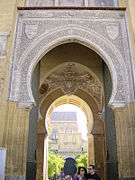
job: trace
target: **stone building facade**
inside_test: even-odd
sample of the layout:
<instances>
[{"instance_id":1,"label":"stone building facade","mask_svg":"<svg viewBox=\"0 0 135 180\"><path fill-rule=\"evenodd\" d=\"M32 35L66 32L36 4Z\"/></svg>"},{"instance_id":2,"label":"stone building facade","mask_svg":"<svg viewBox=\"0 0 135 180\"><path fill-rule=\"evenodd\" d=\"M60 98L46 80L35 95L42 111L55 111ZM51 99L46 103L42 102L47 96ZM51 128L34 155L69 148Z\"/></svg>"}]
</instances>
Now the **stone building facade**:
<instances>
[{"instance_id":1,"label":"stone building facade","mask_svg":"<svg viewBox=\"0 0 135 180\"><path fill-rule=\"evenodd\" d=\"M77 116L76 112L53 112L51 115L50 123L51 125L51 133L49 137L49 144L50 150L60 154L65 159L69 157L74 158L75 158L76 155L85 152L87 152L87 141L84 140L83 141L81 132L79 132L78 124L77 120Z\"/></svg>"},{"instance_id":2,"label":"stone building facade","mask_svg":"<svg viewBox=\"0 0 135 180\"><path fill-rule=\"evenodd\" d=\"M22 180L26 179L37 180L47 179L47 154L48 142L47 140L48 132L45 119L49 108L51 112L54 107L69 102L81 108L86 115L88 123L88 162L95 164L96 168L101 176L108 180L135 180L135 86L135 5L134 0L80 0L76 1L62 0L1 0L0 3L0 147L6 148L6 157L5 180Z\"/></svg>"}]
</instances>

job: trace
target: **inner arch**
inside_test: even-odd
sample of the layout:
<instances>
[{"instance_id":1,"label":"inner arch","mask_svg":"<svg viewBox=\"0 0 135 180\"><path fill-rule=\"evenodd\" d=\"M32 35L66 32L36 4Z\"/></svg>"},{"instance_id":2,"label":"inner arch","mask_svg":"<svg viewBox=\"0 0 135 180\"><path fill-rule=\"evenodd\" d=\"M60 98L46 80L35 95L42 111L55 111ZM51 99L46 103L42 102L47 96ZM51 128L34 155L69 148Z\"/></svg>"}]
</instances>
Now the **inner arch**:
<instances>
[{"instance_id":1,"label":"inner arch","mask_svg":"<svg viewBox=\"0 0 135 180\"><path fill-rule=\"evenodd\" d=\"M74 105L81 109L84 113L87 119L88 123L88 127L89 133L91 133L93 126L93 115L91 110L87 103L84 101L79 97L75 95L69 96L63 95L65 96L62 96L57 99L52 103L47 112L47 115L45 116L49 116L52 113L54 109L60 106L65 104L69 104Z\"/></svg>"}]
</instances>

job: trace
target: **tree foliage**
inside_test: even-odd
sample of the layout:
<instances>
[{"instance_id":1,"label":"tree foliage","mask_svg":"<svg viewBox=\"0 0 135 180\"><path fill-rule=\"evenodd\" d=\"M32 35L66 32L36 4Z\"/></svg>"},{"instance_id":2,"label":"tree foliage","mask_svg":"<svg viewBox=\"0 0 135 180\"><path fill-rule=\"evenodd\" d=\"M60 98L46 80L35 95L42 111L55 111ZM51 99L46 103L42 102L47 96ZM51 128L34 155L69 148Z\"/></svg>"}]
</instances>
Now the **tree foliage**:
<instances>
[{"instance_id":1,"label":"tree foliage","mask_svg":"<svg viewBox=\"0 0 135 180\"><path fill-rule=\"evenodd\" d=\"M76 157L75 158L77 167L82 166L86 168L86 170L88 165L87 160L87 153L84 153L76 155Z\"/></svg>"},{"instance_id":2,"label":"tree foliage","mask_svg":"<svg viewBox=\"0 0 135 180\"><path fill-rule=\"evenodd\" d=\"M62 167L64 167L65 160L58 154L52 153L54 152L49 151L48 154L48 176L50 177L54 175L56 172L56 174L60 174L60 171Z\"/></svg>"}]
</instances>

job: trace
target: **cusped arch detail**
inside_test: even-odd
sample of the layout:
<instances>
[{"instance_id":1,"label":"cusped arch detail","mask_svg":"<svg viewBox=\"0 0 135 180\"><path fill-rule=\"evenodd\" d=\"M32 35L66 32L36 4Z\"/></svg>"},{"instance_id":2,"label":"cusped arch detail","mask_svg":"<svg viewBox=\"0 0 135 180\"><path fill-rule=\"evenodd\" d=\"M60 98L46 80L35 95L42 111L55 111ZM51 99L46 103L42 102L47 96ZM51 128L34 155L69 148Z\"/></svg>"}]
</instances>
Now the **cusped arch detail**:
<instances>
[{"instance_id":1,"label":"cusped arch detail","mask_svg":"<svg viewBox=\"0 0 135 180\"><path fill-rule=\"evenodd\" d=\"M128 88L127 83L128 85L127 70L123 60L122 56L118 50L112 43L112 42L95 32L76 25L71 25L49 32L51 33L46 33L42 35L32 42L32 44L22 55L18 61L19 63L15 63L17 60L16 53L14 57L14 63L12 67L12 76L10 84L9 96L9 100L16 101L22 106L28 107L34 103L34 98L32 93L31 84L32 75L35 67L42 57L48 52L55 47L62 44L70 42L76 42L81 44L93 50L100 55L107 65L110 71L111 76L113 85L111 98L110 99L109 104L114 107L120 106L121 107L125 105L125 103L130 97L127 97L127 93L130 96L130 93L128 93Z\"/></svg>"}]
</instances>

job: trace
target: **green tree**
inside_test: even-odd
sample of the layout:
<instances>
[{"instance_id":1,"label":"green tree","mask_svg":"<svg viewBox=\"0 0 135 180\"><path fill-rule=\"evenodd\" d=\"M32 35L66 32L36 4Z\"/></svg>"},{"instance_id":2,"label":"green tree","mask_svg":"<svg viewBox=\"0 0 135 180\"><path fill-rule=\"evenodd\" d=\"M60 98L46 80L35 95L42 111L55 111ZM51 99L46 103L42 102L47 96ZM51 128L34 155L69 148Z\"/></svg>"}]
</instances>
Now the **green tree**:
<instances>
[{"instance_id":1,"label":"green tree","mask_svg":"<svg viewBox=\"0 0 135 180\"><path fill-rule=\"evenodd\" d=\"M88 165L87 160L87 153L84 153L76 155L76 157L75 158L77 167L82 166L86 168L86 170Z\"/></svg>"},{"instance_id":2,"label":"green tree","mask_svg":"<svg viewBox=\"0 0 135 180\"><path fill-rule=\"evenodd\" d=\"M58 154L52 153L54 152L49 151L48 154L48 176L50 177L54 175L56 172L56 174L60 174L60 171L63 166L64 166L65 160Z\"/></svg>"}]
</instances>

